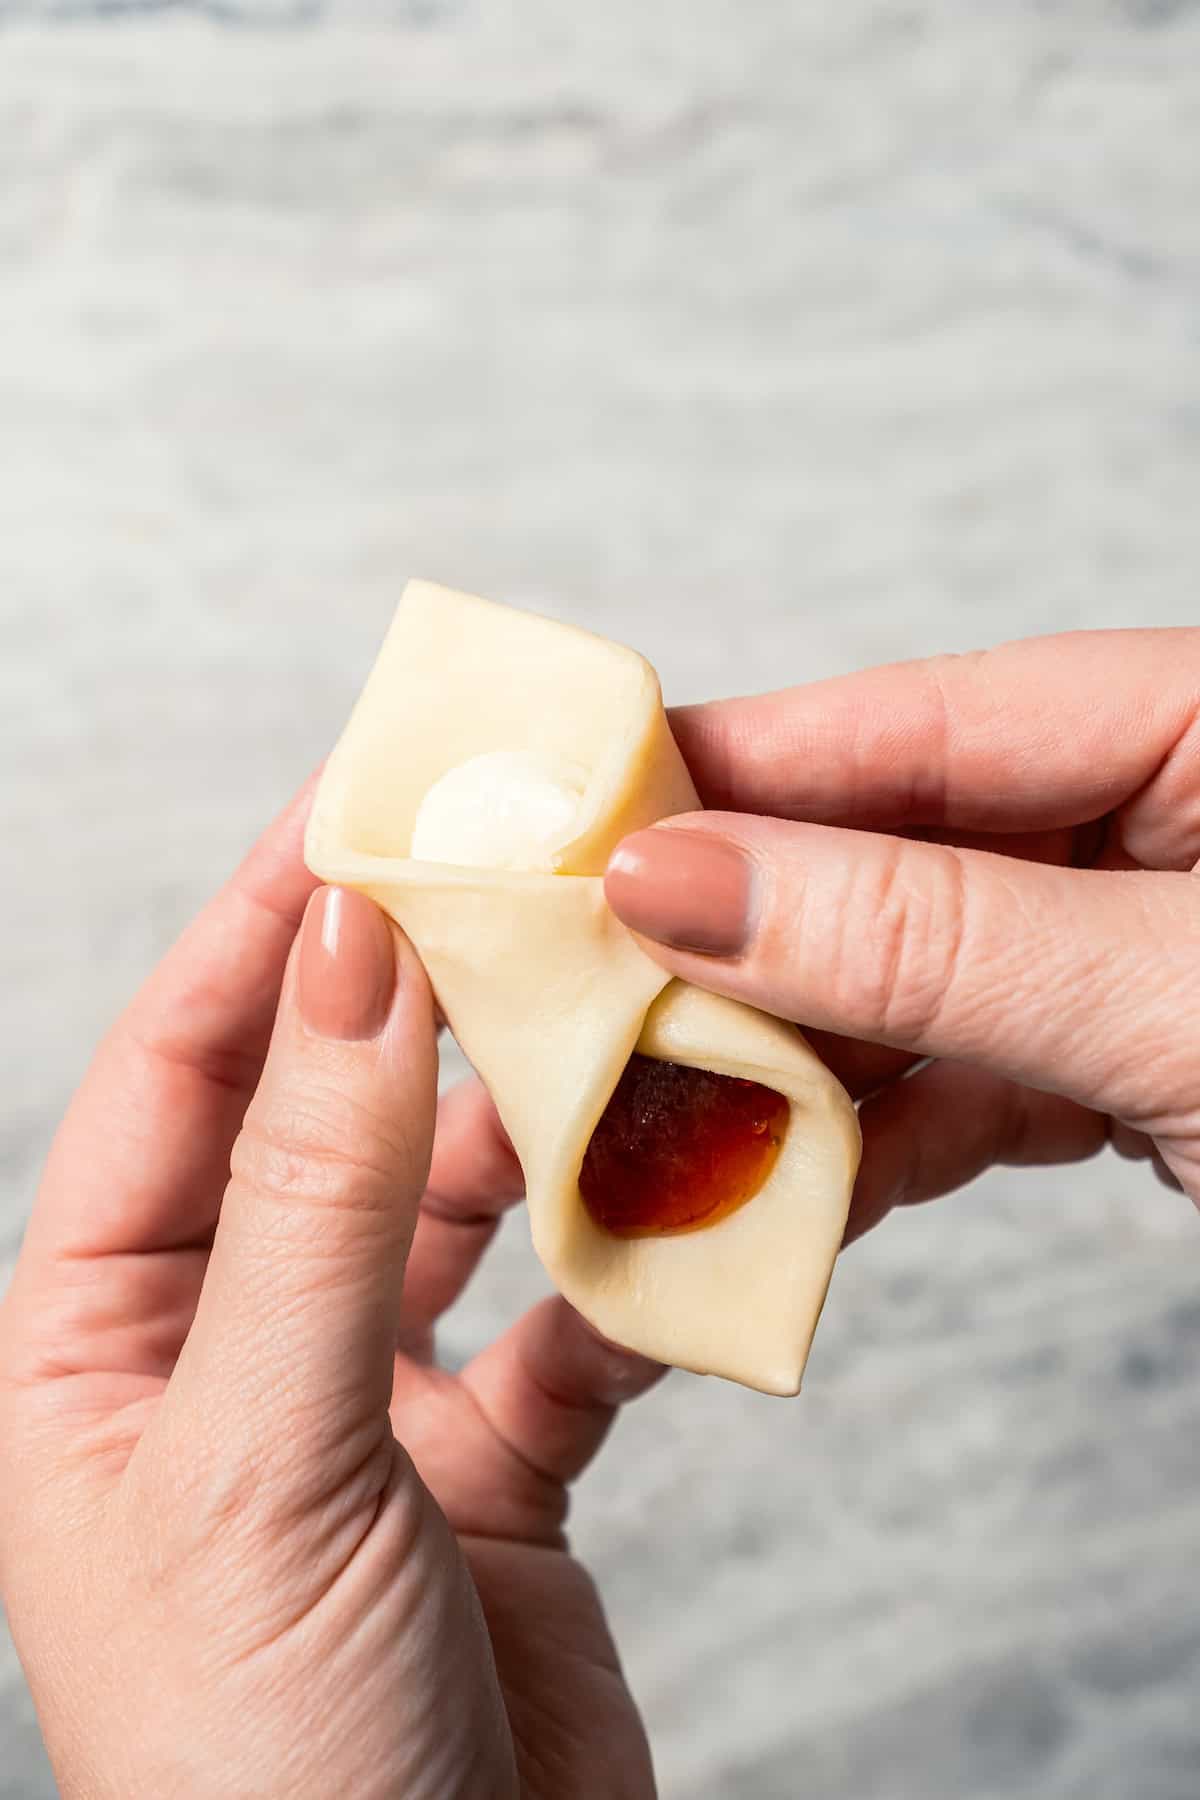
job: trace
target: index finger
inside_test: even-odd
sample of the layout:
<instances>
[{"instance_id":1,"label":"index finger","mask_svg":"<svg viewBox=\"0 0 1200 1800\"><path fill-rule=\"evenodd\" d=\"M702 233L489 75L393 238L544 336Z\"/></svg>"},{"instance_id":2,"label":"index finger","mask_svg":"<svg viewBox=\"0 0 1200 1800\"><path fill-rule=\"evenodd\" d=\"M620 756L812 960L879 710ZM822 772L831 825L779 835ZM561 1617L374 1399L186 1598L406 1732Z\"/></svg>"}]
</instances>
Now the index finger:
<instances>
[{"instance_id":1,"label":"index finger","mask_svg":"<svg viewBox=\"0 0 1200 1800\"><path fill-rule=\"evenodd\" d=\"M451 1090L441 1098L429 1180L421 1203L405 1275L399 1343L404 1352L424 1357L432 1353L432 1326L461 1294L497 1230L502 1214L524 1197L524 1173L485 1087L474 1077Z\"/></svg>"},{"instance_id":2,"label":"index finger","mask_svg":"<svg viewBox=\"0 0 1200 1800\"><path fill-rule=\"evenodd\" d=\"M172 1249L204 1242L212 1233L228 1171L228 1154L261 1071L287 957L308 898L318 883L303 862L303 834L316 778L314 774L255 846L241 866L181 937L111 1030L92 1064L55 1140L27 1238L28 1245L59 1255L85 1257Z\"/></svg>"},{"instance_id":3,"label":"index finger","mask_svg":"<svg viewBox=\"0 0 1200 1800\"><path fill-rule=\"evenodd\" d=\"M1073 826L1116 813L1121 848L1147 867L1188 868L1200 857L1200 630L1184 628L1073 633L1012 643L982 652L891 665L771 694L673 710L671 725L706 807L892 831L921 826L988 832L1041 831Z\"/></svg>"}]
</instances>

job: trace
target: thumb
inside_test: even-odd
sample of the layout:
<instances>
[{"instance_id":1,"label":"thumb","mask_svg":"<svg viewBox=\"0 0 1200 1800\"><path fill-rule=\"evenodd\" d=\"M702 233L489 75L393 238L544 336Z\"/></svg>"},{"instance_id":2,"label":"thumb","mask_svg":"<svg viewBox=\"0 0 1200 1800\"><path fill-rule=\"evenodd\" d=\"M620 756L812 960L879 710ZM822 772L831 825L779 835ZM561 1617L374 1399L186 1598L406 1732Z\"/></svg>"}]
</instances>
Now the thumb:
<instances>
[{"instance_id":1,"label":"thumb","mask_svg":"<svg viewBox=\"0 0 1200 1800\"><path fill-rule=\"evenodd\" d=\"M368 899L349 890L325 888L312 895L290 960L264 1072L232 1154L230 1177L193 1326L171 1382L173 1391L192 1397L202 1387L202 1410L211 1413L214 1394L229 1396L222 1429L236 1422L252 1434L302 1431L308 1442L352 1441L364 1426L386 1422L405 1264L430 1160L436 1104L436 1035L429 982L407 940Z\"/></svg>"},{"instance_id":2,"label":"thumb","mask_svg":"<svg viewBox=\"0 0 1200 1800\"><path fill-rule=\"evenodd\" d=\"M1169 1128L1191 1114L1199 1072L1190 1014L1179 999L1189 972L1200 965L1200 910L1194 878L1185 874L1080 870L1028 863L1003 855L817 825L712 813L644 830L624 840L610 861L605 891L615 911L663 965L684 978L808 1026L903 1048L918 1055L965 1060L1152 1129Z\"/></svg>"}]
</instances>

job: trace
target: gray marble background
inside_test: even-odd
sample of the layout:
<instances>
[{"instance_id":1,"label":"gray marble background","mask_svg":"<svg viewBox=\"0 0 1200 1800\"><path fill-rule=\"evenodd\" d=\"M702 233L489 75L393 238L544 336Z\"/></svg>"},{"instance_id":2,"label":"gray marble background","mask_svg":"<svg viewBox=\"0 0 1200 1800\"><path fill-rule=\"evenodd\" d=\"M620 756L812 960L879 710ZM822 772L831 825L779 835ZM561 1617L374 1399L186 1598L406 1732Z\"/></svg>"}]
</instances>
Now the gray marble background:
<instances>
[{"instance_id":1,"label":"gray marble background","mask_svg":"<svg viewBox=\"0 0 1200 1800\"><path fill-rule=\"evenodd\" d=\"M97 1033L257 828L333 738L409 571L534 605L634 641L659 663L672 699L755 688L885 659L1062 627L1195 619L1200 552L1200 9L1181 0L952 0L563 5L285 0L148 11L110 1L0 0L0 839L4 844L0 1267L12 1257L49 1134ZM1200 1790L1200 1227L1185 1204L1112 1161L1079 1172L992 1176L955 1202L889 1223L839 1268L803 1398L791 1406L679 1375L631 1414L577 1500L576 1535L599 1573L653 1735L667 1800L1191 1800ZM543 1285L517 1218L447 1331L455 1355L479 1345ZM13 1655L0 1647L0 1798L52 1793Z\"/></svg>"}]
</instances>

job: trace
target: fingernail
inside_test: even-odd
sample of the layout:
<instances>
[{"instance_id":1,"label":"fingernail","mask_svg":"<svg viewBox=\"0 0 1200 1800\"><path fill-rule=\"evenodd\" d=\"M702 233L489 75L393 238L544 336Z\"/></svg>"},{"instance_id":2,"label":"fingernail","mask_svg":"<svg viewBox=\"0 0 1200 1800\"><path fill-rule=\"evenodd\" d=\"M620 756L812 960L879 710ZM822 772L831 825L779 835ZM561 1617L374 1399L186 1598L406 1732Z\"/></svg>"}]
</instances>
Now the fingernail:
<instances>
[{"instance_id":1,"label":"fingernail","mask_svg":"<svg viewBox=\"0 0 1200 1800\"><path fill-rule=\"evenodd\" d=\"M377 1035L387 1019L395 987L395 956L391 934L384 916L372 902L354 891L333 887L319 890L310 900L302 926L298 973L298 999L302 1021L314 1035L343 1040L361 1040Z\"/></svg>"},{"instance_id":2,"label":"fingernail","mask_svg":"<svg viewBox=\"0 0 1200 1800\"><path fill-rule=\"evenodd\" d=\"M670 947L717 956L735 956L745 949L753 926L754 876L749 857L725 839L683 829L665 827L642 830L623 840L608 863L605 890L611 907L629 928Z\"/></svg>"}]
</instances>

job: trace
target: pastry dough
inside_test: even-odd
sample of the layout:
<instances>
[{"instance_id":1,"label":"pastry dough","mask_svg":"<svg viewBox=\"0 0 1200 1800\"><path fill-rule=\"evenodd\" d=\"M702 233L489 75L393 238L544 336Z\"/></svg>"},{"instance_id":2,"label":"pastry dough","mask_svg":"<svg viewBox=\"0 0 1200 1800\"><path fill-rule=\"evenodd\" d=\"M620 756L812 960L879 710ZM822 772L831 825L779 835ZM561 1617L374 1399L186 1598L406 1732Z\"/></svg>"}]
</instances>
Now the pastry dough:
<instances>
[{"instance_id":1,"label":"pastry dough","mask_svg":"<svg viewBox=\"0 0 1200 1800\"><path fill-rule=\"evenodd\" d=\"M375 667L319 785L308 831L306 860L321 879L364 890L403 926L423 959L446 1019L491 1093L525 1171L533 1243L558 1288L603 1334L651 1357L779 1394L796 1392L841 1238L861 1144L849 1097L793 1027L665 975L617 920L604 901L602 877L610 852L626 833L698 806L698 797L668 727L656 674L636 653L576 629L417 581L409 584ZM787 1097L791 1111L778 1160L758 1194L710 1226L668 1235L618 1237L592 1221L578 1190L579 1170L592 1133L634 1049L647 1056L757 1081Z\"/></svg>"}]
</instances>

